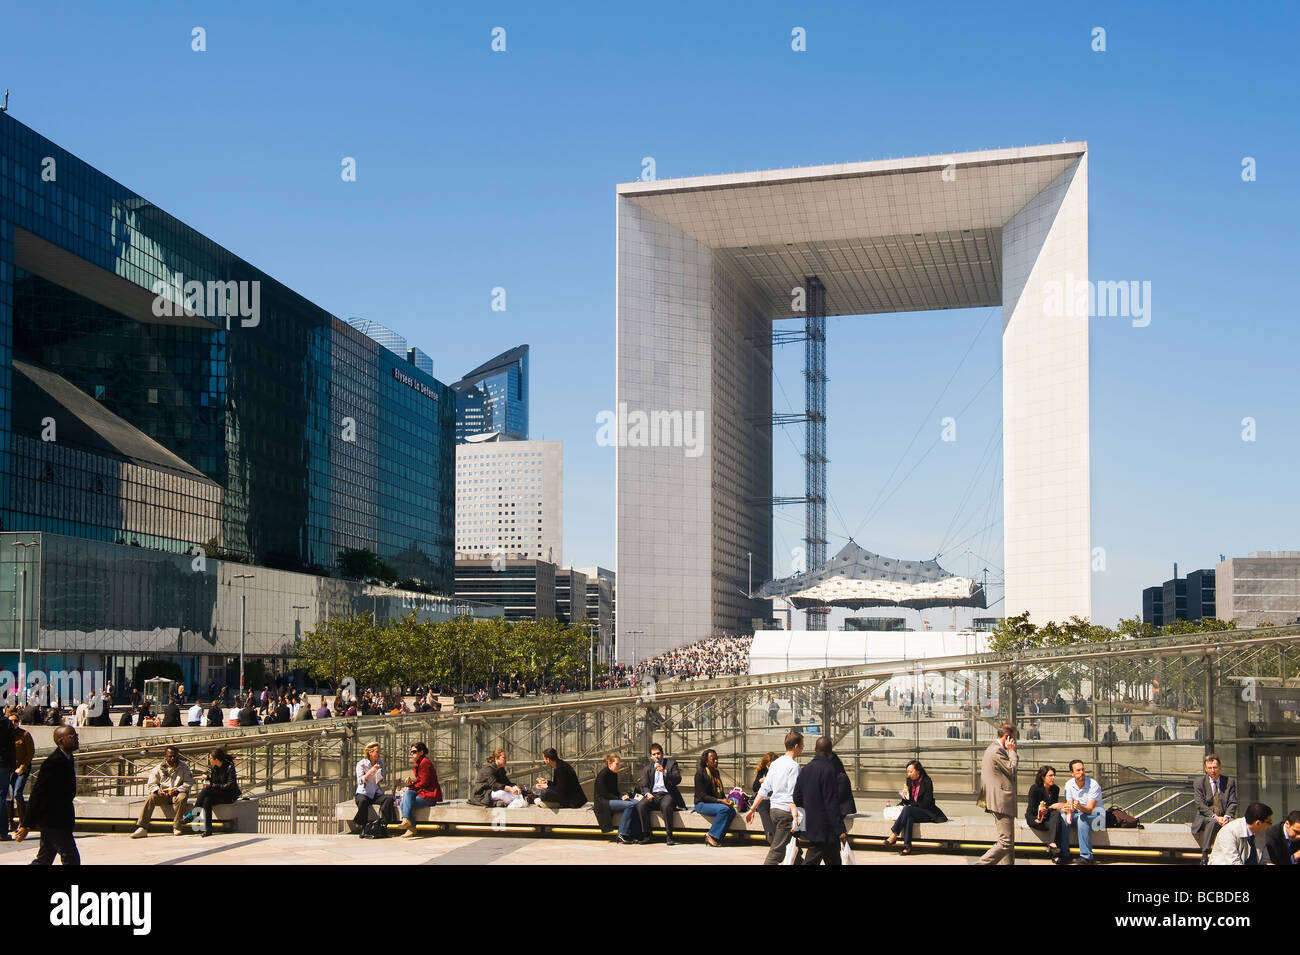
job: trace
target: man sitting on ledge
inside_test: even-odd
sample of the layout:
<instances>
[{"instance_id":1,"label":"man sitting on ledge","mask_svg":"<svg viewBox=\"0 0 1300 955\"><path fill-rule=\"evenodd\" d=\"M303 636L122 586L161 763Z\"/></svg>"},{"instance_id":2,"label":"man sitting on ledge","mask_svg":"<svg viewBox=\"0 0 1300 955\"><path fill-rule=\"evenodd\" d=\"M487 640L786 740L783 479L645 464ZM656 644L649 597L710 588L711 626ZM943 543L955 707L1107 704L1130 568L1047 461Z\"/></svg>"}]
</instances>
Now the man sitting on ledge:
<instances>
[{"instance_id":1,"label":"man sitting on ledge","mask_svg":"<svg viewBox=\"0 0 1300 955\"><path fill-rule=\"evenodd\" d=\"M193 776L188 766L180 757L179 749L175 746L167 746L164 752L164 760L151 773L146 787L149 795L140 815L137 828L132 834L132 838L142 838L148 836L148 825L157 807L173 808L173 835L183 835L182 823L186 813L189 793L193 784Z\"/></svg>"},{"instance_id":2,"label":"man sitting on ledge","mask_svg":"<svg viewBox=\"0 0 1300 955\"><path fill-rule=\"evenodd\" d=\"M675 759L665 758L662 746L653 742L649 750L650 761L642 771L638 792L640 799L636 807L643 835L639 841L644 844L651 841L652 826L649 815L652 810L657 809L663 814L667 846L675 845L672 835L672 813L674 809L685 810L685 804L679 789L682 777Z\"/></svg>"},{"instance_id":3,"label":"man sitting on ledge","mask_svg":"<svg viewBox=\"0 0 1300 955\"><path fill-rule=\"evenodd\" d=\"M535 786L540 795L536 800L536 805L552 808L582 808L587 803L587 798L571 765L558 757L557 751L553 748L543 750L543 760L553 772L553 780L548 780L539 777Z\"/></svg>"}]
</instances>

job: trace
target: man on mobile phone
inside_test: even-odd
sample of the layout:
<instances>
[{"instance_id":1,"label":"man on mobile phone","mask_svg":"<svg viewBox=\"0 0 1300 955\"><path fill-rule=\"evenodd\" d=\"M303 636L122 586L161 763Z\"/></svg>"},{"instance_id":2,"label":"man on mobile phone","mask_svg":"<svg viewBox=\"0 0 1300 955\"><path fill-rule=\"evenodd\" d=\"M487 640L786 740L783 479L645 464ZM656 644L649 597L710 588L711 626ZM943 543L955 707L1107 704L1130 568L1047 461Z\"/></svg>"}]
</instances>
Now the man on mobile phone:
<instances>
[{"instance_id":1,"label":"man on mobile phone","mask_svg":"<svg viewBox=\"0 0 1300 955\"><path fill-rule=\"evenodd\" d=\"M649 813L657 808L663 814L667 846L675 845L672 835L672 813L674 809L685 809L685 804L679 790L681 773L674 759L665 757L662 746L653 742L649 750L650 760L642 772L638 792L640 799L636 808L640 820L643 844L651 841L652 826Z\"/></svg>"},{"instance_id":2,"label":"man on mobile phone","mask_svg":"<svg viewBox=\"0 0 1300 955\"><path fill-rule=\"evenodd\" d=\"M987 748L982 759L980 804L994 816L997 838L995 844L977 861L979 865L1014 864L1014 826L1017 813L1017 791L1016 774L1019 756L1016 750L1017 731L1014 725L1007 723L999 727L997 737Z\"/></svg>"}]
</instances>

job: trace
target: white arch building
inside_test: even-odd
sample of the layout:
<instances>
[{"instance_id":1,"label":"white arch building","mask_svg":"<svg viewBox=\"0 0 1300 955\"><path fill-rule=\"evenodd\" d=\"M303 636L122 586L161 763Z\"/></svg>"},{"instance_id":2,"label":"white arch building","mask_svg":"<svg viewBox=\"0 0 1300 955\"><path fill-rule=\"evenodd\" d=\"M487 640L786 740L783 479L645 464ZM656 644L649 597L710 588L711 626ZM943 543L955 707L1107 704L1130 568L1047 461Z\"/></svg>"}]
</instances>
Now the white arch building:
<instances>
[{"instance_id":1,"label":"white arch building","mask_svg":"<svg viewBox=\"0 0 1300 955\"><path fill-rule=\"evenodd\" d=\"M617 186L617 409L609 436L617 445L618 648L643 657L720 632L745 631L766 605L746 598L750 553L755 585L770 578L772 476L771 411L771 323L793 315L792 289L815 275L825 284L829 316L1002 305L1003 340L1005 615L1029 611L1036 622L1091 614L1089 439L1088 309L1073 305L1088 276L1087 144L1069 144L627 184ZM830 429L848 427L852 415L830 408Z\"/></svg>"}]
</instances>

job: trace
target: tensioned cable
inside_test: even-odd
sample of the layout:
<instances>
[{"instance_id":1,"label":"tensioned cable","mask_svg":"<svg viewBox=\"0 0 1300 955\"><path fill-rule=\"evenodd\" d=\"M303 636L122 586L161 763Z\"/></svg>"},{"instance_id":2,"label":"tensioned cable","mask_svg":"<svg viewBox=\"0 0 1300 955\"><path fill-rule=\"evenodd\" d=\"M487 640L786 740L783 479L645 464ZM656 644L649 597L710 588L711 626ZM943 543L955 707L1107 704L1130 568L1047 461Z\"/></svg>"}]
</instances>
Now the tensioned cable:
<instances>
[{"instance_id":1,"label":"tensioned cable","mask_svg":"<svg viewBox=\"0 0 1300 955\"><path fill-rule=\"evenodd\" d=\"M876 509L876 505L906 458L916 440L927 425L931 422L934 411L961 370L966 360L996 311L1001 310L996 307L990 307L983 323L970 343L955 369L933 404L921 421L908 444L899 458L872 504L867 508L867 516L852 536L856 536L869 522Z\"/></svg>"},{"instance_id":2,"label":"tensioned cable","mask_svg":"<svg viewBox=\"0 0 1300 955\"><path fill-rule=\"evenodd\" d=\"M934 448L941 443L942 438L940 437L934 440L922 455L883 501L870 512L863 522L864 526L870 522L906 482ZM959 410L958 416L964 413L974 402L988 385L1001 371L1001 363L980 387L963 408Z\"/></svg>"},{"instance_id":3,"label":"tensioned cable","mask_svg":"<svg viewBox=\"0 0 1300 955\"><path fill-rule=\"evenodd\" d=\"M984 447L977 461L977 465L966 488L961 496L948 526L945 530L936 552L943 552L958 520L964 512L975 489L992 460L989 452L995 447L993 439L997 439L997 447L1001 446L1000 427L994 427L991 431Z\"/></svg>"}]
</instances>

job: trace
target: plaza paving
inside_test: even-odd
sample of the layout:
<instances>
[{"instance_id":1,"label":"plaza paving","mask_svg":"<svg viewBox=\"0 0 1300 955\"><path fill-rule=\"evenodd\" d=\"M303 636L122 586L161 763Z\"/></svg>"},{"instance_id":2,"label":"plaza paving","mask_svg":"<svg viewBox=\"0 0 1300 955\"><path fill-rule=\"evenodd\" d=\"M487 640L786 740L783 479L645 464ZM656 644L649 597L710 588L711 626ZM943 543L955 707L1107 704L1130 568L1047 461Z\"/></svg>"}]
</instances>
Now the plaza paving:
<instances>
[{"instance_id":1,"label":"plaza paving","mask_svg":"<svg viewBox=\"0 0 1300 955\"><path fill-rule=\"evenodd\" d=\"M506 836L427 836L416 839L363 840L349 835L280 835L249 833L218 834L204 840L195 835L158 834L136 841L124 834L86 833L76 834L83 865L352 865L356 864L467 865L629 865L760 865L767 849L760 845L709 847L702 840L688 838L669 848L660 841L647 846L622 846L603 839L530 838ZM860 847L855 850L859 865L890 866L974 865L979 854L947 854L920 850L906 859L893 851ZM0 865L29 864L36 853L38 838L33 834L25 843L0 843ZM1020 854L1017 864L1050 865L1040 850ZM1133 864L1130 859L1110 864Z\"/></svg>"}]
</instances>

